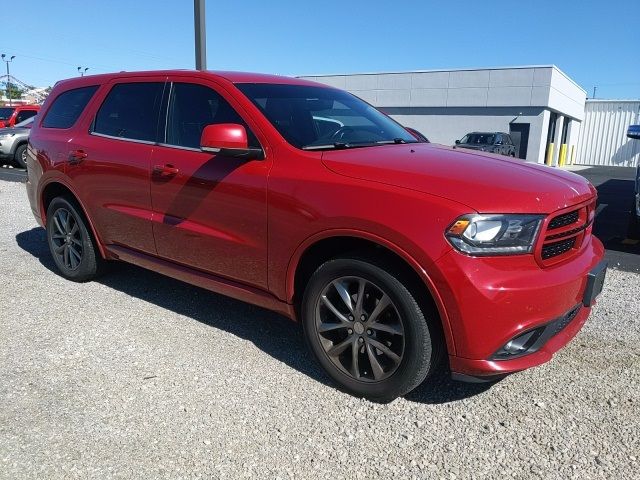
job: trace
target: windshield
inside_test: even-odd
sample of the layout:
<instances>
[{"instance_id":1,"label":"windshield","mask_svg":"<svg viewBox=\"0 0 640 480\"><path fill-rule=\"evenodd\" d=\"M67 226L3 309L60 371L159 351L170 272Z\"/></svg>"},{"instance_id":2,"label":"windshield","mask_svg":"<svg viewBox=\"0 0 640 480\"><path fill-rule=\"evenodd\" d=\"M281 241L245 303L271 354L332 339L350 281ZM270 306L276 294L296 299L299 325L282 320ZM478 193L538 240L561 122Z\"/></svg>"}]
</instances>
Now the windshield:
<instances>
[{"instance_id":1,"label":"windshield","mask_svg":"<svg viewBox=\"0 0 640 480\"><path fill-rule=\"evenodd\" d=\"M460 142L462 144L470 144L489 145L493 145L495 136L496 135L487 133L472 133L464 136Z\"/></svg>"},{"instance_id":2,"label":"windshield","mask_svg":"<svg viewBox=\"0 0 640 480\"><path fill-rule=\"evenodd\" d=\"M417 143L416 139L399 124L373 107L347 92L330 88L300 85L272 84L247 84L235 84L261 111L270 122L288 142L298 148L309 150L361 147L397 143Z\"/></svg>"},{"instance_id":3,"label":"windshield","mask_svg":"<svg viewBox=\"0 0 640 480\"><path fill-rule=\"evenodd\" d=\"M14 107L0 107L0 121L7 120L10 118L13 113L15 109Z\"/></svg>"}]
</instances>

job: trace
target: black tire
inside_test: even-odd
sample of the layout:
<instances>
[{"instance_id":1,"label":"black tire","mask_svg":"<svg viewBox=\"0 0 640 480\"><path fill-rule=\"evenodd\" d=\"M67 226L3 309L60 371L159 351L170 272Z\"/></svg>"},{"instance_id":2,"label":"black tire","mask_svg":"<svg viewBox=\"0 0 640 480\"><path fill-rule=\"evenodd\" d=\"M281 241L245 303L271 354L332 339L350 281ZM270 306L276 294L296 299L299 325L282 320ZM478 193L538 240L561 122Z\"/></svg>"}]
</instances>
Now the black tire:
<instances>
[{"instance_id":1,"label":"black tire","mask_svg":"<svg viewBox=\"0 0 640 480\"><path fill-rule=\"evenodd\" d=\"M388 272L393 268L381 268L365 260L353 258L340 258L325 262L315 271L307 285L301 305L302 322L305 339L316 359L333 380L348 393L380 402L388 402L413 390L436 368L441 349L437 332L435 313L421 306L406 286ZM337 293L339 297L336 306L343 319L349 320L350 316L364 314L363 319L371 315L366 321L350 321L351 329L340 319L328 305ZM382 302L382 295L387 295L391 305L375 314L375 307ZM347 289L352 309L339 293L336 283ZM390 325L395 333L402 330L402 334L379 331L380 323L390 321L383 330L388 330ZM346 342L350 345L342 354L329 355ZM325 322L323 315L337 319L340 326L335 327L333 322ZM392 351L388 356L376 347L382 343L382 347ZM360 289L360 280L365 281L365 286ZM364 300L358 304L359 296ZM374 360L378 368L374 368ZM393 357L392 353L401 359Z\"/></svg>"},{"instance_id":2,"label":"black tire","mask_svg":"<svg viewBox=\"0 0 640 480\"><path fill-rule=\"evenodd\" d=\"M22 144L17 147L13 157L14 163L17 167L27 169L26 156L27 144Z\"/></svg>"},{"instance_id":3,"label":"black tire","mask_svg":"<svg viewBox=\"0 0 640 480\"><path fill-rule=\"evenodd\" d=\"M74 200L63 197L56 197L51 202L47 211L47 238L50 250L55 263L61 275L70 280L78 282L85 282L93 279L100 273L103 261L101 258L94 239L87 227L87 223L81 209Z\"/></svg>"}]
</instances>

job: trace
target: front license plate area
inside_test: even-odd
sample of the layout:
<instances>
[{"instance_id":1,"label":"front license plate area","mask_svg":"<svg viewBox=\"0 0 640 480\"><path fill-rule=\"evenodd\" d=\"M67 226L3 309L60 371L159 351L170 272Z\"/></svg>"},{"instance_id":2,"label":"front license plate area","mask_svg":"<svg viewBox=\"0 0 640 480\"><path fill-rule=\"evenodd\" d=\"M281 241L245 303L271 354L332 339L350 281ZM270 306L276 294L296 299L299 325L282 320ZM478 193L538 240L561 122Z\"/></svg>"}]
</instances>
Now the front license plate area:
<instances>
[{"instance_id":1,"label":"front license plate area","mask_svg":"<svg viewBox=\"0 0 640 480\"><path fill-rule=\"evenodd\" d=\"M587 283L583 298L583 305L586 307L592 306L595 300L602 291L606 275L607 265L607 261L601 261L587 276Z\"/></svg>"}]
</instances>

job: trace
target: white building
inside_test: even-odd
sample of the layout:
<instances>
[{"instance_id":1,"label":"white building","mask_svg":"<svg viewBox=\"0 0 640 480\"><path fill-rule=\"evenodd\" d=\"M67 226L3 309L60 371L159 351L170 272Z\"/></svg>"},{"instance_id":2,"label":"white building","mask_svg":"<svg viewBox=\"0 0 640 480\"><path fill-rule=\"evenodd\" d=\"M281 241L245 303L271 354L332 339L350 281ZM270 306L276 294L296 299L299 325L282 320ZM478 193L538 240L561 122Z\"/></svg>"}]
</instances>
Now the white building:
<instances>
[{"instance_id":1,"label":"white building","mask_svg":"<svg viewBox=\"0 0 640 480\"><path fill-rule=\"evenodd\" d=\"M518 67L419 71L409 72L306 76L300 77L347 90L374 105L406 126L419 130L433 142L451 145L467 133L474 131L510 132L516 146L519 157L528 161L555 165L569 163L576 153L580 125L584 118L586 92L559 69L552 65Z\"/></svg>"},{"instance_id":2,"label":"white building","mask_svg":"<svg viewBox=\"0 0 640 480\"><path fill-rule=\"evenodd\" d=\"M576 164L633 167L637 165L640 160L640 141L627 138L626 134L629 124L640 124L640 100L586 100L585 117L578 140Z\"/></svg>"}]
</instances>

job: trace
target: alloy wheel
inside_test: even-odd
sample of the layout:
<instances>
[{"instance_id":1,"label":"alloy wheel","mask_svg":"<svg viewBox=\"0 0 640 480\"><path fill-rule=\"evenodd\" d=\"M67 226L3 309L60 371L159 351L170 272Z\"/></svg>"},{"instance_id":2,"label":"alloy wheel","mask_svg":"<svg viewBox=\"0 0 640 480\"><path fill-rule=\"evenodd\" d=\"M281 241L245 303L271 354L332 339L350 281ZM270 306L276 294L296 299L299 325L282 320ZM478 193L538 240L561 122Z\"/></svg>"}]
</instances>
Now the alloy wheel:
<instances>
[{"instance_id":1,"label":"alloy wheel","mask_svg":"<svg viewBox=\"0 0 640 480\"><path fill-rule=\"evenodd\" d=\"M60 264L64 266L67 270L76 270L79 266L82 260L83 250L82 234L77 220L70 211L64 208L60 208L54 213L53 220L53 230L51 234L51 238L53 246L53 252Z\"/></svg>"},{"instance_id":2,"label":"alloy wheel","mask_svg":"<svg viewBox=\"0 0 640 480\"><path fill-rule=\"evenodd\" d=\"M337 278L326 285L317 301L315 313L315 324L317 333L325 353L332 363L344 373L356 380L364 382L377 382L390 377L400 366L404 352L404 331L403 322L398 310L389 295L381 288L369 280L355 276Z\"/></svg>"}]
</instances>

